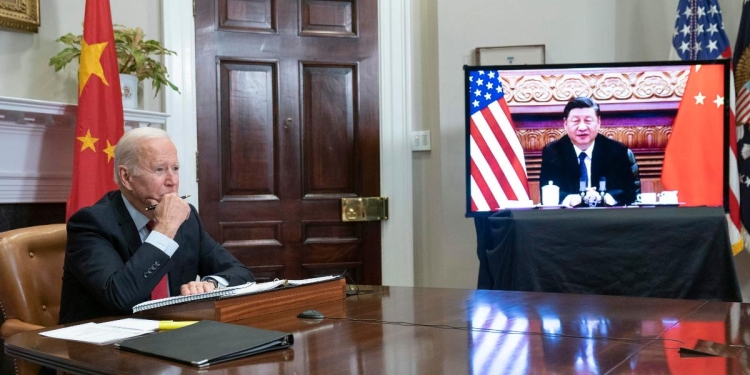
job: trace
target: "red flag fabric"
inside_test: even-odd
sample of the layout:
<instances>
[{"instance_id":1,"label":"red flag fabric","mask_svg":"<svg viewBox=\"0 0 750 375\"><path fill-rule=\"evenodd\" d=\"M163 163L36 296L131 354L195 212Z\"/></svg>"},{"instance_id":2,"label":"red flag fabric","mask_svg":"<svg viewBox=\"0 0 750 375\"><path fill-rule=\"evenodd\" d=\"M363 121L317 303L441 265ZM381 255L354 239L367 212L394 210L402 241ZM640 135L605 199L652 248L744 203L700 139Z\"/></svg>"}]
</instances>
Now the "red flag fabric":
<instances>
[{"instance_id":1,"label":"red flag fabric","mask_svg":"<svg viewBox=\"0 0 750 375\"><path fill-rule=\"evenodd\" d=\"M67 203L66 219L81 208L92 205L108 191L116 189L113 170L115 145L123 134L124 121L117 60L109 0L86 0L84 28L80 59L77 120L74 144L74 161L71 191Z\"/></svg>"},{"instance_id":2,"label":"red flag fabric","mask_svg":"<svg viewBox=\"0 0 750 375\"><path fill-rule=\"evenodd\" d=\"M672 39L672 56L685 60L709 60L732 57L731 49L727 35L723 27L722 12L717 0L679 0ZM740 219L740 206L739 171L737 161L737 136L735 131L729 131L729 146L726 151L728 159L727 182L729 190L728 199L729 212L727 215L729 235L733 251L736 256L744 247L742 234L745 230ZM735 98L733 77L730 73L730 92L726 102L729 110L730 124L735 124L734 111ZM683 197L680 191L680 200Z\"/></svg>"},{"instance_id":3,"label":"red flag fabric","mask_svg":"<svg viewBox=\"0 0 750 375\"><path fill-rule=\"evenodd\" d=\"M723 206L723 185L716 182L724 180L723 169L716 167L723 165L724 151L724 128L716 126L705 126L709 124L722 123L725 109L723 65L696 65L691 68L683 97L672 128L672 133L666 148L662 176L662 183L665 190L679 190L679 200L690 206Z\"/></svg>"}]
</instances>

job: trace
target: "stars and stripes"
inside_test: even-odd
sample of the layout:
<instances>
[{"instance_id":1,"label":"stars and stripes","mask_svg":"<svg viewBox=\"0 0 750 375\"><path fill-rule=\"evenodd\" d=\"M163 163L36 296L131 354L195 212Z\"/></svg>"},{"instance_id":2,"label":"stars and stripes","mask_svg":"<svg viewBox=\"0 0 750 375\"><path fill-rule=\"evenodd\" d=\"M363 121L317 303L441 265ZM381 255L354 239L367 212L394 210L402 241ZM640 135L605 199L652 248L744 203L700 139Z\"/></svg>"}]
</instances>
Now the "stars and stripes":
<instances>
[{"instance_id":1,"label":"stars and stripes","mask_svg":"<svg viewBox=\"0 0 750 375\"><path fill-rule=\"evenodd\" d=\"M728 38L724 29L721 10L717 0L679 0L672 42L672 56L684 60L711 60L723 58L731 58L732 54ZM735 255L744 248L742 234L743 228L740 218L740 201L739 180L737 160L736 132L729 131L730 139L728 153L729 164L727 174L727 179L729 187L729 210L728 219L730 239ZM734 113L735 101L733 75L730 73L730 93L729 97L730 117L730 124L734 124ZM714 102L717 106L725 102L720 103Z\"/></svg>"},{"instance_id":2,"label":"stars and stripes","mask_svg":"<svg viewBox=\"0 0 750 375\"><path fill-rule=\"evenodd\" d=\"M748 129L750 125L750 2L744 1L739 29L734 53L733 62L735 73L737 95L736 102L736 119L741 140L738 145L742 157L738 159L740 176L741 219L745 229L750 222L750 133ZM750 237L744 229L743 232L746 246L750 246Z\"/></svg>"},{"instance_id":3,"label":"stars and stripes","mask_svg":"<svg viewBox=\"0 0 750 375\"><path fill-rule=\"evenodd\" d=\"M529 199L529 190L523 150L517 136L505 99L499 72L495 71L475 70L468 72L469 106L469 139L471 211L494 211L504 207L508 201L525 201Z\"/></svg>"},{"instance_id":4,"label":"stars and stripes","mask_svg":"<svg viewBox=\"0 0 750 375\"><path fill-rule=\"evenodd\" d=\"M679 0L672 43L680 60L712 60L722 57L726 58L731 56L729 41L725 32L720 8L717 0Z\"/></svg>"}]
</instances>

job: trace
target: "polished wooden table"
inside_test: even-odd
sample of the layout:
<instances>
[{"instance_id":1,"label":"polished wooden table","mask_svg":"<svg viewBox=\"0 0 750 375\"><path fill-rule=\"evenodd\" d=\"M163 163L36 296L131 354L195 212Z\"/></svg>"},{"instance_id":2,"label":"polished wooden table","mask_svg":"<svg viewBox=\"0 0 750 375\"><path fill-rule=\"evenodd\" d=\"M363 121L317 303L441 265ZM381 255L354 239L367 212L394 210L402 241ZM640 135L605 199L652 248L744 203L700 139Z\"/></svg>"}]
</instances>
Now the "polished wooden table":
<instances>
[{"instance_id":1,"label":"polished wooden table","mask_svg":"<svg viewBox=\"0 0 750 375\"><path fill-rule=\"evenodd\" d=\"M293 348L253 356L200 370L164 360L117 350L111 345L101 346L44 337L33 331L9 337L4 347L7 354L73 373L108 374L191 374L238 373L353 374L548 374L584 373L589 374L741 374L750 371L747 348L734 358L716 357L681 357L678 347L694 345L697 339L737 345L750 345L750 305L728 302L526 292L394 287L361 287L376 292L313 306L327 317L322 321L298 320L296 310L235 322L262 328L293 332L295 340Z\"/></svg>"}]
</instances>

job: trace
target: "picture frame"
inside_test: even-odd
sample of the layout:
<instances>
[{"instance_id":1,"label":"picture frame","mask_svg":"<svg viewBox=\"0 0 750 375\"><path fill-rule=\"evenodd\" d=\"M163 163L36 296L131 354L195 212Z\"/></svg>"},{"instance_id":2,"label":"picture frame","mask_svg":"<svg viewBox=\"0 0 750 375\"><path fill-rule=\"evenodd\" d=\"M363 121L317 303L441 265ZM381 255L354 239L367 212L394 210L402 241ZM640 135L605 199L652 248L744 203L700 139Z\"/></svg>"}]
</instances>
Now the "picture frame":
<instances>
[{"instance_id":1,"label":"picture frame","mask_svg":"<svg viewBox=\"0 0 750 375\"><path fill-rule=\"evenodd\" d=\"M521 45L511 46L489 47L480 47L475 49L475 61L476 65L522 65L545 64L546 57L545 44L539 44L537 45Z\"/></svg>"},{"instance_id":2,"label":"picture frame","mask_svg":"<svg viewBox=\"0 0 750 375\"><path fill-rule=\"evenodd\" d=\"M30 32L37 33L40 26L40 0L0 0L0 28L7 28Z\"/></svg>"}]
</instances>

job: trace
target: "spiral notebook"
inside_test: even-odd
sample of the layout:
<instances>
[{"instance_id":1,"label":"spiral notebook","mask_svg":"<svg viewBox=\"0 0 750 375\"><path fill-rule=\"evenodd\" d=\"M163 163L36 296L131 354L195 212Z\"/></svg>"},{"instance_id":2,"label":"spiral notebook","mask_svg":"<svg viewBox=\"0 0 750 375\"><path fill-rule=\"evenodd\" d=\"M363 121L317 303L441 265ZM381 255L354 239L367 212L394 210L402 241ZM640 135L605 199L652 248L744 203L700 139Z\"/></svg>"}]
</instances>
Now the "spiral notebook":
<instances>
[{"instance_id":1,"label":"spiral notebook","mask_svg":"<svg viewBox=\"0 0 750 375\"><path fill-rule=\"evenodd\" d=\"M287 280L276 280L268 282L260 283L250 282L241 285L217 289L211 292L186 296L177 296L143 302L134 306L132 311L135 313L151 309L183 303L201 300L213 299L230 296L235 296L256 293L273 289L286 284Z\"/></svg>"}]
</instances>

